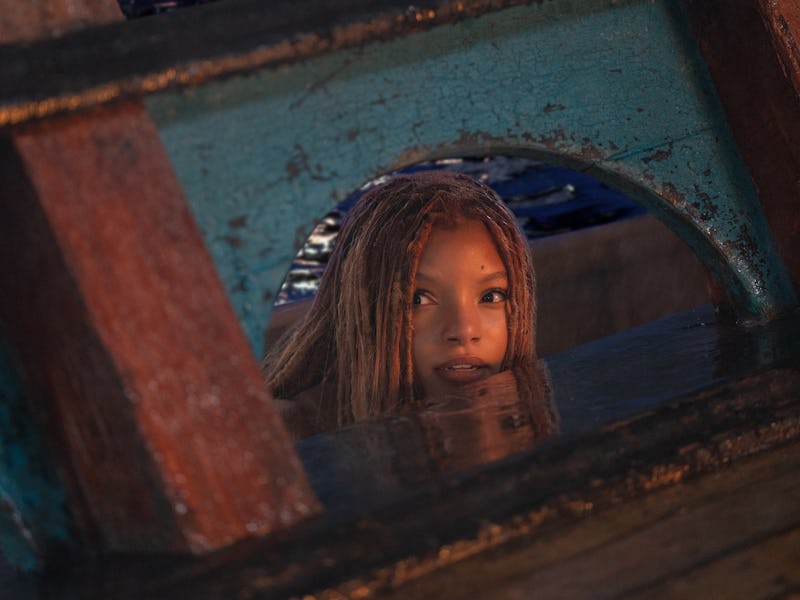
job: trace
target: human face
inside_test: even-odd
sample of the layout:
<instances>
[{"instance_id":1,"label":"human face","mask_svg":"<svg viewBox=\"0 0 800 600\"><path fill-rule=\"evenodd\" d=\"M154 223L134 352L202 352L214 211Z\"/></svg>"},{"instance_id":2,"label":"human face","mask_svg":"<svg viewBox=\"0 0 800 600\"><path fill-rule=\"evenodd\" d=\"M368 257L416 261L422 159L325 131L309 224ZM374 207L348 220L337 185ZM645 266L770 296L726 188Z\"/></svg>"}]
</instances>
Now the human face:
<instances>
[{"instance_id":1,"label":"human face","mask_svg":"<svg viewBox=\"0 0 800 600\"><path fill-rule=\"evenodd\" d=\"M507 320L508 275L491 236L485 226L479 221L471 220L452 228L435 227L421 256L414 295L413 330L413 363L415 380L429 399L458 392L459 387L499 372L506 351L508 339Z\"/></svg>"}]
</instances>

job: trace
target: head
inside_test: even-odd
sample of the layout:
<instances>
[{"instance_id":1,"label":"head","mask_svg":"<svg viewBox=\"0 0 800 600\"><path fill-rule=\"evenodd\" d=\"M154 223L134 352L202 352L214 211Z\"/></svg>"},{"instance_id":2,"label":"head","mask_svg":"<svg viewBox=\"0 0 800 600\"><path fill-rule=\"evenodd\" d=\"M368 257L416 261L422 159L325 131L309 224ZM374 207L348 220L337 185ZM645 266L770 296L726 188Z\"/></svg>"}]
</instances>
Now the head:
<instances>
[{"instance_id":1,"label":"head","mask_svg":"<svg viewBox=\"0 0 800 600\"><path fill-rule=\"evenodd\" d=\"M497 245L482 221L475 219L456 219L452 222L434 224L421 255L415 277L411 323L413 376L417 395L432 399L443 399L447 394L457 393L461 387L500 372L507 363L509 328L508 271L497 250Z\"/></svg>"},{"instance_id":2,"label":"head","mask_svg":"<svg viewBox=\"0 0 800 600\"><path fill-rule=\"evenodd\" d=\"M265 362L267 381L277 395L289 397L320 382L335 387L338 424L361 421L397 410L429 395L444 393L463 382L503 370L535 357L534 344L535 305L533 272L526 240L517 227L514 216L490 188L468 176L437 170L398 176L364 194L346 216L309 317Z\"/></svg>"}]
</instances>

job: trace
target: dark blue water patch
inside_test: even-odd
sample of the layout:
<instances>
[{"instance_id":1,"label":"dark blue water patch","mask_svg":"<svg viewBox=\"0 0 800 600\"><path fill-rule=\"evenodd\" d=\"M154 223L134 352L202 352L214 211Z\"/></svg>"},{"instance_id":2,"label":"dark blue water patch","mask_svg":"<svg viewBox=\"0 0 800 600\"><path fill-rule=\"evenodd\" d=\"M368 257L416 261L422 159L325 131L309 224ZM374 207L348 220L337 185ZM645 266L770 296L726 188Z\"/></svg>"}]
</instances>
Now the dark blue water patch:
<instances>
[{"instance_id":1,"label":"dark blue water patch","mask_svg":"<svg viewBox=\"0 0 800 600\"><path fill-rule=\"evenodd\" d=\"M507 203L518 218L529 240L603 224L646 213L645 209L622 194L590 176L563 168L537 163L515 178L492 186Z\"/></svg>"},{"instance_id":2,"label":"dark blue water patch","mask_svg":"<svg viewBox=\"0 0 800 600\"><path fill-rule=\"evenodd\" d=\"M130 19L143 17L173 11L177 9L195 5L210 2L215 0L117 0L120 8L125 16Z\"/></svg>"},{"instance_id":3,"label":"dark blue water patch","mask_svg":"<svg viewBox=\"0 0 800 600\"><path fill-rule=\"evenodd\" d=\"M592 177L576 171L521 157L505 156L479 158L449 159L422 163L400 171L406 173L426 170L443 169L466 173L486 183L506 201L529 240L533 240L616 221L645 213L645 209L623 194L614 190ZM297 255L276 299L277 305L314 296L331 252L343 217L351 206L364 192L387 179L390 175L370 182L352 194L323 217Z\"/></svg>"}]
</instances>

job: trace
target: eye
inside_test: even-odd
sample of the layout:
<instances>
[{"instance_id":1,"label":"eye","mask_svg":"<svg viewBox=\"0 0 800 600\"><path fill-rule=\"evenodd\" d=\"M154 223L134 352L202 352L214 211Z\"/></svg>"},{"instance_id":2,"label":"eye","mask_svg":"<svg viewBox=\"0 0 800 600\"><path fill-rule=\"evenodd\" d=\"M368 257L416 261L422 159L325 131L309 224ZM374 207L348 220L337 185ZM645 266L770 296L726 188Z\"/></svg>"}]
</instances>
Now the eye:
<instances>
[{"instance_id":1,"label":"eye","mask_svg":"<svg viewBox=\"0 0 800 600\"><path fill-rule=\"evenodd\" d=\"M503 289L494 289L486 291L481 297L480 300L481 303L501 303L507 301L507 291Z\"/></svg>"},{"instance_id":2,"label":"eye","mask_svg":"<svg viewBox=\"0 0 800 600\"><path fill-rule=\"evenodd\" d=\"M433 299L427 291L423 290L419 290L414 292L413 299L413 306L429 305L434 303Z\"/></svg>"}]
</instances>

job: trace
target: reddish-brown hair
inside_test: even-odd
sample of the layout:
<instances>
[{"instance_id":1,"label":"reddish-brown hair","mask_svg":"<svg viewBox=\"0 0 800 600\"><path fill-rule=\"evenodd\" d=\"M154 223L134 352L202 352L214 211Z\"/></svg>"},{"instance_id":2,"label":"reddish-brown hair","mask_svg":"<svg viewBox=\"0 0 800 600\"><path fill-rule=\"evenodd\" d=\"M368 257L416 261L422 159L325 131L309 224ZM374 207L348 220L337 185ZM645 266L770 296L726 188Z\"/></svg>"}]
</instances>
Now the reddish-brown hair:
<instances>
[{"instance_id":1,"label":"reddish-brown hair","mask_svg":"<svg viewBox=\"0 0 800 600\"><path fill-rule=\"evenodd\" d=\"M427 171L397 176L365 193L347 214L313 304L305 319L276 345L263 362L266 381L276 397L291 399L305 390L321 384L325 410L332 425L345 425L392 413L419 400L414 380L412 354L412 316L415 279L421 255L434 226L454 226L467 219L483 222L493 239L508 274L508 345L501 369L505 370L535 359L535 309L534 276L527 241L519 230L514 216L493 190L467 175L443 171Z\"/></svg>"}]
</instances>

